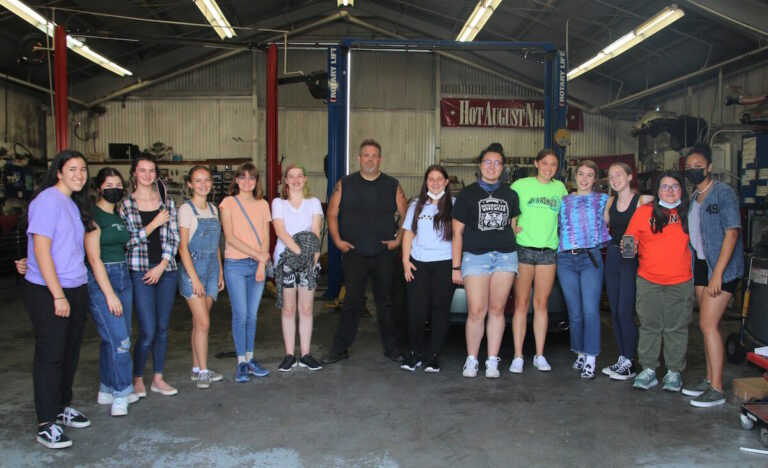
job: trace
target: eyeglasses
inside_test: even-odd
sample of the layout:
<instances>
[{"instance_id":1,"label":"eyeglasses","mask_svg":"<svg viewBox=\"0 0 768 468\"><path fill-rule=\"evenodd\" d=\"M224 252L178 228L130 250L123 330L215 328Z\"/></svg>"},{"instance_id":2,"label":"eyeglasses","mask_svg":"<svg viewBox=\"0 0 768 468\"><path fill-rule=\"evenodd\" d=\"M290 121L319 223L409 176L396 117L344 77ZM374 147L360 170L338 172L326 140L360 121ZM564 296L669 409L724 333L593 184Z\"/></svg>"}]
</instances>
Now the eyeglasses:
<instances>
[{"instance_id":1,"label":"eyeglasses","mask_svg":"<svg viewBox=\"0 0 768 468\"><path fill-rule=\"evenodd\" d=\"M504 163L500 160L491 160L490 159L482 161L482 164L486 167L496 166L496 167L504 165L502 164Z\"/></svg>"},{"instance_id":2,"label":"eyeglasses","mask_svg":"<svg viewBox=\"0 0 768 468\"><path fill-rule=\"evenodd\" d=\"M237 180L242 182L249 181L255 182L257 179L257 177L251 176L246 176L242 175L237 177Z\"/></svg>"},{"instance_id":3,"label":"eyeglasses","mask_svg":"<svg viewBox=\"0 0 768 468\"><path fill-rule=\"evenodd\" d=\"M681 189L681 185L676 183L671 185L663 184L661 186L661 190L664 191L677 191Z\"/></svg>"}]
</instances>

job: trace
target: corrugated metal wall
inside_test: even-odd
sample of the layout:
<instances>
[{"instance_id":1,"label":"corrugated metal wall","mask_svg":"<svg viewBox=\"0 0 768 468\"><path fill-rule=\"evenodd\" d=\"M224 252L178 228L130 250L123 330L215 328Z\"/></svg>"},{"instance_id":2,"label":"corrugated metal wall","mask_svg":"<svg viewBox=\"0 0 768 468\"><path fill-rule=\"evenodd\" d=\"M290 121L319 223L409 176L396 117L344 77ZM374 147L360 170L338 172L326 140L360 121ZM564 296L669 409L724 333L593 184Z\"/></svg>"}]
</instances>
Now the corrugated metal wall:
<instances>
[{"instance_id":1,"label":"corrugated metal wall","mask_svg":"<svg viewBox=\"0 0 768 468\"><path fill-rule=\"evenodd\" d=\"M446 95L477 96L482 97L503 97L507 98L524 97L540 97L533 91L529 89L494 76L490 76L486 73L473 67L447 59L440 59L441 76L441 94ZM499 66L489 66L489 68L500 73L508 73ZM542 66L542 81L544 72Z\"/></svg>"},{"instance_id":2,"label":"corrugated metal wall","mask_svg":"<svg viewBox=\"0 0 768 468\"><path fill-rule=\"evenodd\" d=\"M240 96L251 95L253 86L252 77L253 53L245 52L224 60L175 77L152 86L147 87L131 94L137 96L155 97L176 96Z\"/></svg>"},{"instance_id":3,"label":"corrugated metal wall","mask_svg":"<svg viewBox=\"0 0 768 468\"><path fill-rule=\"evenodd\" d=\"M5 146L8 151L12 151L14 143L20 143L24 145L38 157L42 155L46 148L44 122L41 105L48 104L44 97L26 92L18 89L12 85L5 83L4 89L0 89L0 108L4 115L0 129L0 145ZM8 143L7 147L4 143Z\"/></svg>"}]
</instances>

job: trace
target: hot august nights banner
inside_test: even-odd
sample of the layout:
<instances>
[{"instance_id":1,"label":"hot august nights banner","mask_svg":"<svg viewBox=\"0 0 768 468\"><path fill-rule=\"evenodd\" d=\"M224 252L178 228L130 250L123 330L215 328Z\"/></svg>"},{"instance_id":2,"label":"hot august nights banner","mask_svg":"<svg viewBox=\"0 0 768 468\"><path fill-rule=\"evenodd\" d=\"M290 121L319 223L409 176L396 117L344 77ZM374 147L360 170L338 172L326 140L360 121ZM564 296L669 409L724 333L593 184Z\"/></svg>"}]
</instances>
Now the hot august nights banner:
<instances>
[{"instance_id":1,"label":"hot august nights banner","mask_svg":"<svg viewBox=\"0 0 768 468\"><path fill-rule=\"evenodd\" d=\"M467 99L457 98L441 98L441 121L443 127L485 127L508 128L544 128L544 101L530 100L510 100L471 98ZM569 130L583 131L583 122L581 110L570 106L567 111L567 126Z\"/></svg>"}]
</instances>

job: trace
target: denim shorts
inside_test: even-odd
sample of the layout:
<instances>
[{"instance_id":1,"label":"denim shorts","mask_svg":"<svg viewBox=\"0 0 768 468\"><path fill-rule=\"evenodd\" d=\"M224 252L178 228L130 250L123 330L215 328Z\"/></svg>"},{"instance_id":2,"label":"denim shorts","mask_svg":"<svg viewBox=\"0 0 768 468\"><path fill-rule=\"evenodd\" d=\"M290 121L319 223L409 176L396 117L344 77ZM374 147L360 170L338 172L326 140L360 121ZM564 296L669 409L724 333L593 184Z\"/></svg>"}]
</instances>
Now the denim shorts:
<instances>
[{"instance_id":1,"label":"denim shorts","mask_svg":"<svg viewBox=\"0 0 768 468\"><path fill-rule=\"evenodd\" d=\"M491 275L496 272L509 272L518 273L518 252L513 252L505 253L493 251L483 254L474 254L467 252L462 252L462 259L461 270L462 278L474 275Z\"/></svg>"},{"instance_id":2,"label":"denim shorts","mask_svg":"<svg viewBox=\"0 0 768 468\"><path fill-rule=\"evenodd\" d=\"M205 295L211 297L216 301L218 293L219 269L218 256L214 253L208 253L190 252L195 270L205 290ZM182 262L179 262L179 290L181 295L187 299L194 296L191 280L184 267Z\"/></svg>"},{"instance_id":3,"label":"denim shorts","mask_svg":"<svg viewBox=\"0 0 768 468\"><path fill-rule=\"evenodd\" d=\"M517 250L519 258L519 262L528 265L556 265L556 250L550 249L530 248L518 245Z\"/></svg>"}]
</instances>

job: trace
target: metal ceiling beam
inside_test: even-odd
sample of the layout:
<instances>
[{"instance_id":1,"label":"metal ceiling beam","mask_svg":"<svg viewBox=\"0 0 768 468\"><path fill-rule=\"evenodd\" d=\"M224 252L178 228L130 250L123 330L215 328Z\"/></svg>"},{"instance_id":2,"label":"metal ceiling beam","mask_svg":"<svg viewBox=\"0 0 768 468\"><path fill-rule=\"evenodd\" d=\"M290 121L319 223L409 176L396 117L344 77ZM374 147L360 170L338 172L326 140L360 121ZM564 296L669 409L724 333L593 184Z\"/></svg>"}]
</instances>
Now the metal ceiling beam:
<instances>
[{"instance_id":1,"label":"metal ceiling beam","mask_svg":"<svg viewBox=\"0 0 768 468\"><path fill-rule=\"evenodd\" d=\"M9 82L46 94L56 95L54 91L48 88L43 87L17 78L0 72L0 78ZM82 106L87 107L86 103L70 96L68 97L68 101Z\"/></svg>"},{"instance_id":2,"label":"metal ceiling beam","mask_svg":"<svg viewBox=\"0 0 768 468\"><path fill-rule=\"evenodd\" d=\"M746 53L692 73L682 76L659 85L655 86L643 91L595 108L594 111L601 112L621 106L627 103L636 101L643 98L656 94L664 90L686 81L690 79L708 73L713 72L722 67L727 66L750 57L762 54L768 52L768 46L764 46Z\"/></svg>"},{"instance_id":3,"label":"metal ceiling beam","mask_svg":"<svg viewBox=\"0 0 768 468\"><path fill-rule=\"evenodd\" d=\"M683 0L688 4L692 6L709 18L713 18L722 23L736 27L758 37L765 38L768 34L768 6L765 2L752 0L731 0L727 1L717 0Z\"/></svg>"}]
</instances>

